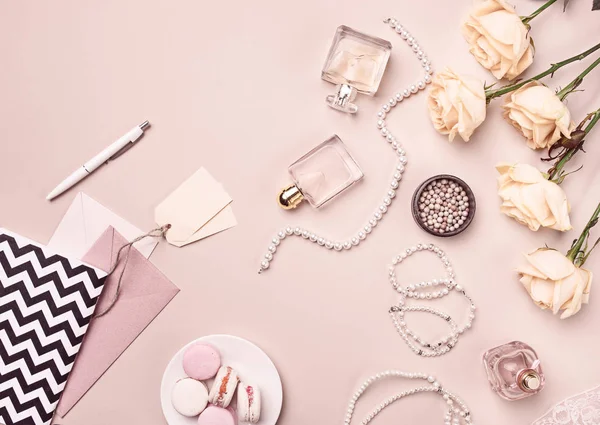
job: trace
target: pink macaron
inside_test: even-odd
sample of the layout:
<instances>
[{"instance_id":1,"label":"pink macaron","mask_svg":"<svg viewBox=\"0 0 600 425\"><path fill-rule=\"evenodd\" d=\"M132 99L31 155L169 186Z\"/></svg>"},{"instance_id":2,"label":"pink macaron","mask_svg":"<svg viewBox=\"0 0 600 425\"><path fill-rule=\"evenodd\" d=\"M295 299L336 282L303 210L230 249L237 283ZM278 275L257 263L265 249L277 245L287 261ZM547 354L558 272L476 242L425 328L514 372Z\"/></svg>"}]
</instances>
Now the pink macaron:
<instances>
[{"instance_id":1,"label":"pink macaron","mask_svg":"<svg viewBox=\"0 0 600 425\"><path fill-rule=\"evenodd\" d=\"M209 406L201 413L198 419L198 425L237 425L237 420L234 413L233 413L232 409L228 409L222 408L215 406Z\"/></svg>"},{"instance_id":2,"label":"pink macaron","mask_svg":"<svg viewBox=\"0 0 600 425\"><path fill-rule=\"evenodd\" d=\"M198 342L186 349L183 358L183 367L185 372L188 376L197 380L206 380L214 377L217 373L221 364L221 357L219 351L211 345L204 343Z\"/></svg>"}]
</instances>

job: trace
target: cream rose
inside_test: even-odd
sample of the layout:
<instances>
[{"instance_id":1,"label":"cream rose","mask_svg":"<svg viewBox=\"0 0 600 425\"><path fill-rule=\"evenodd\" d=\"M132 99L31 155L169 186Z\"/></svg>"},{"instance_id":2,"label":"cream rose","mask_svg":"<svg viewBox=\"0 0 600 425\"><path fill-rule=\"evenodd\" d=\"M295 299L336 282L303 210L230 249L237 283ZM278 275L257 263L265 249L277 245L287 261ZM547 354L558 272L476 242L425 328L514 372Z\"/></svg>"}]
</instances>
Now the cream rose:
<instances>
[{"instance_id":1,"label":"cream rose","mask_svg":"<svg viewBox=\"0 0 600 425\"><path fill-rule=\"evenodd\" d=\"M431 119L436 130L444 135L448 135L449 141L453 141L457 133L465 142L469 140L475 129L486 119L486 100L483 82L475 78L458 74L447 68L435 76L428 94L428 107Z\"/></svg>"},{"instance_id":2,"label":"cream rose","mask_svg":"<svg viewBox=\"0 0 600 425\"><path fill-rule=\"evenodd\" d=\"M541 227L546 227L561 231L566 231L572 228L569 216L570 206L565 193L557 184L546 179L538 169L526 164L509 165L505 164L500 164L495 167L500 174L498 181L498 193L503 202L500 208L501 212L521 223L528 226L531 230L536 231Z\"/></svg>"},{"instance_id":3,"label":"cream rose","mask_svg":"<svg viewBox=\"0 0 600 425\"><path fill-rule=\"evenodd\" d=\"M537 81L532 81L506 96L503 117L523 134L527 141L527 145L533 149L548 148L558 141L563 135L570 139L571 132L575 127L568 109L552 90Z\"/></svg>"},{"instance_id":4,"label":"cream rose","mask_svg":"<svg viewBox=\"0 0 600 425\"><path fill-rule=\"evenodd\" d=\"M498 79L506 78L510 80L514 79L530 66L533 61L534 51L529 34L529 30L523 23L513 6L502 0L487 0L478 4L461 27L462 32L470 47L470 51L478 62L492 73Z\"/></svg>"},{"instance_id":5,"label":"cream rose","mask_svg":"<svg viewBox=\"0 0 600 425\"><path fill-rule=\"evenodd\" d=\"M566 256L555 250L547 248L542 248L524 256L527 260L527 264L517 269L522 283L535 303L542 309L551 309L554 315L563 309L561 320L574 315L581 309L581 304L588 304L593 274L588 270L576 267Z\"/></svg>"}]
</instances>

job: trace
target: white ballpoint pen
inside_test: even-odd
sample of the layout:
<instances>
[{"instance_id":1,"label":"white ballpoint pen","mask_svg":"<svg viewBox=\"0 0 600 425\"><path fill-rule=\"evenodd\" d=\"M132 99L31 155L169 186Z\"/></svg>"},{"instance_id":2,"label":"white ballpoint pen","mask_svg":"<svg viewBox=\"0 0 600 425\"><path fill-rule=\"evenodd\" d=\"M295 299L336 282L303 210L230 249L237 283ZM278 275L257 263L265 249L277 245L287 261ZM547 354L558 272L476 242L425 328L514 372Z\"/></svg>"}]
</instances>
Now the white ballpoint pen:
<instances>
[{"instance_id":1,"label":"white ballpoint pen","mask_svg":"<svg viewBox=\"0 0 600 425\"><path fill-rule=\"evenodd\" d=\"M104 150L75 171L47 195L47 200L51 200L69 189L94 171L103 164L119 156L131 147L143 134L145 129L150 125L148 121L144 121L143 123L135 127Z\"/></svg>"}]
</instances>

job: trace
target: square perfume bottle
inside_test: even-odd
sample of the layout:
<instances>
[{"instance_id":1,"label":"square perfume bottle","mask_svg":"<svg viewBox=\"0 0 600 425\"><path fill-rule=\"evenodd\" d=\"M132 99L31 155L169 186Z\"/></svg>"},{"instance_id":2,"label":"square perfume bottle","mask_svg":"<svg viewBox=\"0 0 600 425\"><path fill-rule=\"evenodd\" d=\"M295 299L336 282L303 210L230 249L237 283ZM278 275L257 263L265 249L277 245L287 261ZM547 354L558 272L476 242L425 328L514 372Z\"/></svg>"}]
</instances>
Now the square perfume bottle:
<instances>
[{"instance_id":1,"label":"square perfume bottle","mask_svg":"<svg viewBox=\"0 0 600 425\"><path fill-rule=\"evenodd\" d=\"M278 197L278 204L285 209L296 208L301 201L305 199L314 207L318 208L334 198L363 178L364 174L357 163L348 151L341 139L337 135L333 136L313 149L289 166L288 170L293 183L281 191Z\"/></svg>"},{"instance_id":2,"label":"square perfume bottle","mask_svg":"<svg viewBox=\"0 0 600 425\"><path fill-rule=\"evenodd\" d=\"M377 91L391 53L391 42L365 34L342 25L337 30L322 71L322 79L336 85L336 90L335 94L327 96L326 101L328 105L338 110L350 113L358 112L358 108L353 102L358 92L373 96Z\"/></svg>"},{"instance_id":3,"label":"square perfume bottle","mask_svg":"<svg viewBox=\"0 0 600 425\"><path fill-rule=\"evenodd\" d=\"M483 359L486 372L493 391L503 398L510 401L522 399L538 393L543 389L545 382L545 378L540 361L535 351L528 345L519 341L515 341L490 349L484 354Z\"/></svg>"}]
</instances>

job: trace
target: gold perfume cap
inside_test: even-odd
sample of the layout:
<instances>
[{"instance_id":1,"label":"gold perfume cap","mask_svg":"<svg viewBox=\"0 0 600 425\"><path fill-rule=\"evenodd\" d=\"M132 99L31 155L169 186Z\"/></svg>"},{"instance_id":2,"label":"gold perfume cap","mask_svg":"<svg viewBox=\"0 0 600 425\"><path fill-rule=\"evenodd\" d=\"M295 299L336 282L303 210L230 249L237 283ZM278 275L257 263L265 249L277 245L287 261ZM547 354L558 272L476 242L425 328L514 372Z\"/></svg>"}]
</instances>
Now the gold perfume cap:
<instances>
[{"instance_id":1,"label":"gold perfume cap","mask_svg":"<svg viewBox=\"0 0 600 425\"><path fill-rule=\"evenodd\" d=\"M286 210L295 208L303 201L304 197L303 195L296 185L292 185L283 189L278 196L278 202L281 207Z\"/></svg>"},{"instance_id":2,"label":"gold perfume cap","mask_svg":"<svg viewBox=\"0 0 600 425\"><path fill-rule=\"evenodd\" d=\"M520 374L519 385L523 390L529 392L536 391L540 388L541 384L541 378L539 374L535 370L529 369Z\"/></svg>"}]
</instances>

